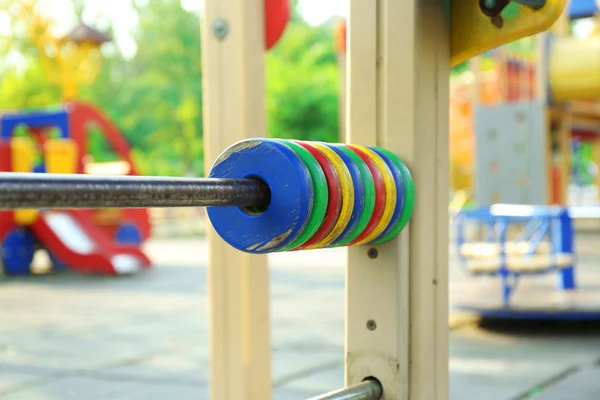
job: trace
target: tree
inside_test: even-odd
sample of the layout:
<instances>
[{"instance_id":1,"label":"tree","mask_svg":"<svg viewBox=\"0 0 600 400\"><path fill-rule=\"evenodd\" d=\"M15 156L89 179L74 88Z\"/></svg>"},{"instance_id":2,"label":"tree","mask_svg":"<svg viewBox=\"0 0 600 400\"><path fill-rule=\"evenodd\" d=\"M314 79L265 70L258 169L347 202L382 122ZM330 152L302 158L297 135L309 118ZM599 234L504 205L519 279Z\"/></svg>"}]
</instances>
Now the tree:
<instances>
[{"instance_id":1,"label":"tree","mask_svg":"<svg viewBox=\"0 0 600 400\"><path fill-rule=\"evenodd\" d=\"M198 175L203 173L202 152L201 50L199 16L183 9L179 0L152 0L142 7L136 6L140 22L132 34L137 46L136 55L130 60L126 60L117 52L106 61L105 69L97 81L85 96L101 106L123 129L135 150L135 157L141 164L144 173L174 175Z\"/></svg>"},{"instance_id":2,"label":"tree","mask_svg":"<svg viewBox=\"0 0 600 400\"><path fill-rule=\"evenodd\" d=\"M132 2L140 21L131 33L138 49L132 58L125 57L114 43L103 45L104 60L103 69L95 82L80 92L83 99L91 101L106 112L124 132L133 149L133 155L142 173L152 175L203 175L201 45L199 16L182 8L180 0L150 0L143 2ZM317 27L309 26L297 11L295 1L291 20L280 42L266 54L268 131L270 136L311 140L338 141L338 75L332 23ZM10 48L21 55L23 63L11 68L6 67L0 75L0 108L22 108L54 105L60 102L58 89L47 80L34 47L25 40L19 40ZM114 159L106 143L96 134L90 133L90 150L97 161L106 161ZM85 1L74 0L74 12L80 16L84 15ZM86 23L104 22L99 20Z\"/></svg>"},{"instance_id":3,"label":"tree","mask_svg":"<svg viewBox=\"0 0 600 400\"><path fill-rule=\"evenodd\" d=\"M281 40L267 56L267 107L269 136L335 142L339 141L338 111L339 79L333 35L333 24L329 23L318 27L311 26L296 15L296 17L291 20Z\"/></svg>"}]
</instances>

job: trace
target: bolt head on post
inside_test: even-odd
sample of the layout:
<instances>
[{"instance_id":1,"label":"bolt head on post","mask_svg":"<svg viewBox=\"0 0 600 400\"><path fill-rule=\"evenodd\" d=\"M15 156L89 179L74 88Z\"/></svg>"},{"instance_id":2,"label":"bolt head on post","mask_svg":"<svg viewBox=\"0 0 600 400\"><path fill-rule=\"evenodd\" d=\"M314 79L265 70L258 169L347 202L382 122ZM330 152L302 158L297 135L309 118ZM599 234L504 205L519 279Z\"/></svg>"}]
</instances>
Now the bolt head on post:
<instances>
[{"instance_id":1,"label":"bolt head on post","mask_svg":"<svg viewBox=\"0 0 600 400\"><path fill-rule=\"evenodd\" d=\"M212 30L215 37L221 39L223 38L227 35L228 31L228 22L223 19L216 19L213 23Z\"/></svg>"}]
</instances>

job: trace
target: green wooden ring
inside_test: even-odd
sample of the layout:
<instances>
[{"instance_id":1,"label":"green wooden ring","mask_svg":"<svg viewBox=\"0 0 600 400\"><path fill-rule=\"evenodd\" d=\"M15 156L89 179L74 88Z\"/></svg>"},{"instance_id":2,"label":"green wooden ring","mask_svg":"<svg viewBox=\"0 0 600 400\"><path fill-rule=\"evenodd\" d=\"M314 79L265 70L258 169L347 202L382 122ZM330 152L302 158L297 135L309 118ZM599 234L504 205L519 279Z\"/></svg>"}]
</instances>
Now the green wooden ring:
<instances>
[{"instance_id":1,"label":"green wooden ring","mask_svg":"<svg viewBox=\"0 0 600 400\"><path fill-rule=\"evenodd\" d=\"M383 237L373 244L379 244L388 241L397 235L406 225L412 216L415 204L415 195L416 197L414 182L411 174L408 168L401 160L398 156L387 150L379 147L376 148L390 158L395 165L399 168L405 187L405 203L402 215L396 226L392 229Z\"/></svg>"},{"instance_id":2,"label":"green wooden ring","mask_svg":"<svg viewBox=\"0 0 600 400\"><path fill-rule=\"evenodd\" d=\"M372 216L375 206L375 200L376 196L375 185L372 175L367 165L358 155L343 144L336 144L334 145L346 154L355 162L359 169L361 177L363 181L365 189L364 208L361 216L355 228L341 241L334 246L336 247L341 246L345 246L357 238L364 230L368 224Z\"/></svg>"},{"instance_id":3,"label":"green wooden ring","mask_svg":"<svg viewBox=\"0 0 600 400\"><path fill-rule=\"evenodd\" d=\"M290 140L280 139L275 139L290 147L300 158L309 170L313 182L314 192L314 200L312 212L304 231L297 239L279 251L288 251L292 250L308 241L319 229L324 219L326 213L328 201L328 188L325 175L319 163L313 155L306 149Z\"/></svg>"}]
</instances>

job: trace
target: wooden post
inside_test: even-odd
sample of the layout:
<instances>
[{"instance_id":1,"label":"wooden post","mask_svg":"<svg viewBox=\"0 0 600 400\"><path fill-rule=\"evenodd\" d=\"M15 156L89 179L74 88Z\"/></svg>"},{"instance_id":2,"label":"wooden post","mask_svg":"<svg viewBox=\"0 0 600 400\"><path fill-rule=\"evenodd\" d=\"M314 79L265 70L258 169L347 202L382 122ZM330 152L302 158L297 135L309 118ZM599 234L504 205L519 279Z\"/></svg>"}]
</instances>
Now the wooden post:
<instances>
[{"instance_id":1,"label":"wooden post","mask_svg":"<svg viewBox=\"0 0 600 400\"><path fill-rule=\"evenodd\" d=\"M209 322L211 373L211 398L217 400L268 400L271 396L270 341L269 312L269 280L266 256L251 256L235 250L219 238L213 229L209 227L207 234L209 245L208 270ZM205 168L208 173L213 161L228 146L247 137L266 136L265 94L263 1L251 0L205 0L202 33L202 50Z\"/></svg>"},{"instance_id":2,"label":"wooden post","mask_svg":"<svg viewBox=\"0 0 600 400\"><path fill-rule=\"evenodd\" d=\"M571 133L572 127L572 118L571 111L564 108L561 112L561 117L558 129L558 143L560 155L558 168L559 172L560 192L560 200L559 204L566 206L568 203L568 191L571 179L572 163Z\"/></svg>"},{"instance_id":3,"label":"wooden post","mask_svg":"<svg viewBox=\"0 0 600 400\"><path fill-rule=\"evenodd\" d=\"M339 74L339 96L338 101L339 129L339 133L340 141L343 141L345 137L346 127L346 57L346 53L344 52L338 51L337 56L337 62Z\"/></svg>"},{"instance_id":4,"label":"wooden post","mask_svg":"<svg viewBox=\"0 0 600 400\"><path fill-rule=\"evenodd\" d=\"M346 331L346 384L354 384L369 376L379 379L384 389L384 399L443 400L448 399L448 181L448 119L450 42L449 17L444 10L443 2L436 0L374 1L350 0L348 75L348 142L386 147L401 156L412 172L417 190L417 203L412 221L399 238L382 245L372 246L377 253L364 246L348 249Z\"/></svg>"},{"instance_id":5,"label":"wooden post","mask_svg":"<svg viewBox=\"0 0 600 400\"><path fill-rule=\"evenodd\" d=\"M592 152L592 160L597 167L596 172L594 179L594 183L598 191L598 201L600 201L600 139L596 139L591 142Z\"/></svg>"},{"instance_id":6,"label":"wooden post","mask_svg":"<svg viewBox=\"0 0 600 400\"><path fill-rule=\"evenodd\" d=\"M561 205L567 205L568 199L568 190L570 182L571 172L571 141L572 115L567 102L561 104L557 104L558 114L558 151L559 155L557 168L559 177L559 186L558 190L559 196L558 203ZM570 30L569 1L567 1L563 12L551 29L554 35L559 36L568 36Z\"/></svg>"},{"instance_id":7,"label":"wooden post","mask_svg":"<svg viewBox=\"0 0 600 400\"><path fill-rule=\"evenodd\" d=\"M547 41L548 33L544 32L535 36L536 55L535 66L535 100L540 102L545 105L544 110L544 119L545 131L543 144L544 148L544 154L546 169L546 201L548 205L552 204L553 192L553 159L552 136L552 114L548 107L549 94L548 89L549 70L547 54L550 50L547 45Z\"/></svg>"}]
</instances>

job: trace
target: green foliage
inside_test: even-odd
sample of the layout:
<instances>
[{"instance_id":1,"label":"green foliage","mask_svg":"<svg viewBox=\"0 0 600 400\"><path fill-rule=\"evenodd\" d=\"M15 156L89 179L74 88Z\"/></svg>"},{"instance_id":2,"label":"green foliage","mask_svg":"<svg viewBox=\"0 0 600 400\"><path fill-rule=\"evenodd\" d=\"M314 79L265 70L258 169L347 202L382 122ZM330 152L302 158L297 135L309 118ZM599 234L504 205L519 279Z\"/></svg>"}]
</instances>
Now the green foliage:
<instances>
[{"instance_id":1,"label":"green foliage","mask_svg":"<svg viewBox=\"0 0 600 400\"><path fill-rule=\"evenodd\" d=\"M112 118L126 136L133 149L132 155L141 173L151 175L203 175L203 145L200 16L182 9L180 0L152 0L137 2L130 0L139 17L139 22L130 34L137 48L133 57L125 57L114 43L105 44L103 69L94 84L81 90L81 98L95 104ZM297 11L297 1L293 0L292 18L280 42L266 54L266 103L269 136L310 140L339 141L338 112L339 74L334 46L333 27L331 23L318 27L309 26ZM37 108L60 104L60 92L46 77L38 56L23 32L15 27L15 34L10 46L1 46L4 42L0 39L0 57L5 58L8 53L17 54L20 61L9 67L0 66L0 110ZM90 130L88 138L89 151L96 162L112 161L117 159L100 131ZM82 17L87 2L79 0L73 0L75 14ZM105 25L106 16L99 16L99 21L84 21L93 26Z\"/></svg>"},{"instance_id":2,"label":"green foliage","mask_svg":"<svg viewBox=\"0 0 600 400\"><path fill-rule=\"evenodd\" d=\"M29 57L22 60L22 65L16 65L8 67L0 72L0 110L18 110L38 108L58 103L60 96L59 89L49 82L41 65L36 57Z\"/></svg>"},{"instance_id":3,"label":"green foliage","mask_svg":"<svg viewBox=\"0 0 600 400\"><path fill-rule=\"evenodd\" d=\"M139 23L132 35L137 45L137 52L131 60L127 60L117 53L107 60L102 74L86 94L87 98L95 102L111 116L125 133L135 150L134 157L140 164L141 171L146 174L175 175L199 175L203 174L202 151L202 125L200 27L199 17L183 9L179 0L153 0L143 7L138 7Z\"/></svg>"},{"instance_id":4,"label":"green foliage","mask_svg":"<svg viewBox=\"0 0 600 400\"><path fill-rule=\"evenodd\" d=\"M334 46L332 27L328 25L313 27L302 21L295 20L289 24L280 42L267 56L267 110L269 135L273 137L339 142L338 99L339 95L339 73Z\"/></svg>"}]
</instances>

